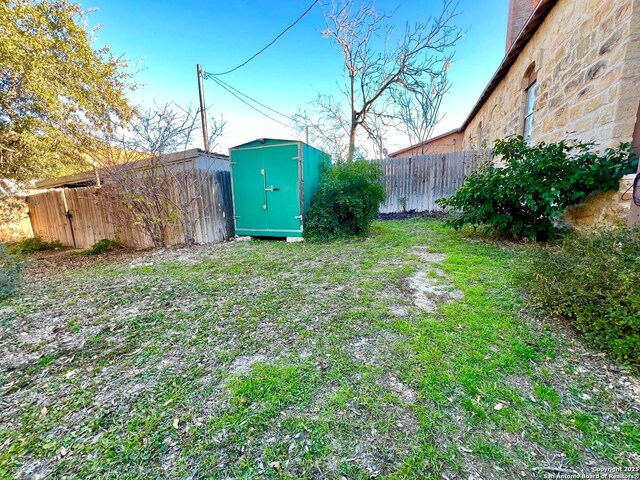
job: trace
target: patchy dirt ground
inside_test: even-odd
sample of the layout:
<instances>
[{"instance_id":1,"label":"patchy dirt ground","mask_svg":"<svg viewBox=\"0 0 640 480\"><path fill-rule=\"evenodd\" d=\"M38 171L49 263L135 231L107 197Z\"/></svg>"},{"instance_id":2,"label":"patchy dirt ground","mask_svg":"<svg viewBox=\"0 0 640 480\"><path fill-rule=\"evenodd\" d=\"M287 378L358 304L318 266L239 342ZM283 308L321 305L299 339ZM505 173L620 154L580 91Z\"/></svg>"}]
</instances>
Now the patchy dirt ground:
<instances>
[{"instance_id":1,"label":"patchy dirt ground","mask_svg":"<svg viewBox=\"0 0 640 480\"><path fill-rule=\"evenodd\" d=\"M546 471L591 472L594 467L640 465L640 386L635 374L585 347L571 332L522 308L518 286L511 274L518 264L518 249L468 241L431 220L413 219L377 223L370 240L326 245L247 242L143 252L118 251L89 257L61 251L32 255L22 292L0 306L0 478L369 478L373 477L475 479L543 478Z\"/></svg>"}]
</instances>

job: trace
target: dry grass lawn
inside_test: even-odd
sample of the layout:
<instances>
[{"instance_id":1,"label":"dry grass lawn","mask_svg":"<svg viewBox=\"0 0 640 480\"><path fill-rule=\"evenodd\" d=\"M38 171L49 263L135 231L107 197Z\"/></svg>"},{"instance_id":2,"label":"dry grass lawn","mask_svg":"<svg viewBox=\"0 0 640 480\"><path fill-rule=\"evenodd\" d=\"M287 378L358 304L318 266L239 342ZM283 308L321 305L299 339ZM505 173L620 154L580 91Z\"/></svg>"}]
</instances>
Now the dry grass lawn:
<instances>
[{"instance_id":1,"label":"dry grass lawn","mask_svg":"<svg viewBox=\"0 0 640 480\"><path fill-rule=\"evenodd\" d=\"M570 332L524 308L519 274L532 247L494 244L447 230L440 222L418 219L375 223L371 239L322 245L305 243L244 242L147 253L115 252L92 258L61 251L33 256L22 291L0 305L0 478L406 478L485 479L542 478L546 469L590 473L592 468L640 465L640 390L637 376L582 345Z\"/></svg>"}]
</instances>

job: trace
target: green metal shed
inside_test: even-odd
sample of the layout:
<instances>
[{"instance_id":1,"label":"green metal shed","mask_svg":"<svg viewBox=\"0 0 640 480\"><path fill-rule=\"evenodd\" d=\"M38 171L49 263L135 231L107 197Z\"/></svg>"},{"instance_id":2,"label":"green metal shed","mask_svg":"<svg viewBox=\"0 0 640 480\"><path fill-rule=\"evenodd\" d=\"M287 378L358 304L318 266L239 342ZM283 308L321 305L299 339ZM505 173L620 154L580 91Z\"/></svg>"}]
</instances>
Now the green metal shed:
<instances>
[{"instance_id":1,"label":"green metal shed","mask_svg":"<svg viewBox=\"0 0 640 480\"><path fill-rule=\"evenodd\" d=\"M258 139L230 149L232 186L235 218L235 234L241 236L302 237L304 215L308 211L312 197L319 185L320 175L324 165L331 162L331 156L300 141L271 139Z\"/></svg>"}]
</instances>

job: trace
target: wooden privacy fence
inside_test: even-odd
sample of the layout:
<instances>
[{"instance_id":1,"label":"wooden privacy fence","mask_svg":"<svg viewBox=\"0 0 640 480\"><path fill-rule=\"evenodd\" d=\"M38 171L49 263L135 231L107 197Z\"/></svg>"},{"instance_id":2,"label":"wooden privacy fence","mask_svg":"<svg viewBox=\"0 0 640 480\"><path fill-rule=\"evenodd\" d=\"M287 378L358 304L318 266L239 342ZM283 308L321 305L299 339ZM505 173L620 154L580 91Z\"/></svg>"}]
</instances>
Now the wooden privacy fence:
<instances>
[{"instance_id":1,"label":"wooden privacy fence","mask_svg":"<svg viewBox=\"0 0 640 480\"><path fill-rule=\"evenodd\" d=\"M462 184L466 176L472 172L486 155L471 151L419 155L406 157L387 158L375 161L380 166L383 173L383 180L386 190L386 200L380 207L379 213L396 213L406 211L441 211L442 209L435 201L441 198L451 196Z\"/></svg>"},{"instance_id":2,"label":"wooden privacy fence","mask_svg":"<svg viewBox=\"0 0 640 480\"><path fill-rule=\"evenodd\" d=\"M142 228L133 221L130 213L122 203L115 200L113 193L114 185L108 184L100 187L59 188L28 196L27 201L33 233L47 240L58 240L65 245L80 248L88 248L101 239L119 239L124 245L135 248L144 248L153 247L152 239ZM202 178L192 184L198 185L199 192L188 192L195 199L188 208L193 209L194 227L194 238L197 243L211 243L223 241L233 235L233 219L230 174L228 171L204 171L196 170L194 174ZM167 245L184 243L184 234L178 226L174 225L167 233L165 240ZM177 197L180 186L176 185L172 194Z\"/></svg>"}]
</instances>

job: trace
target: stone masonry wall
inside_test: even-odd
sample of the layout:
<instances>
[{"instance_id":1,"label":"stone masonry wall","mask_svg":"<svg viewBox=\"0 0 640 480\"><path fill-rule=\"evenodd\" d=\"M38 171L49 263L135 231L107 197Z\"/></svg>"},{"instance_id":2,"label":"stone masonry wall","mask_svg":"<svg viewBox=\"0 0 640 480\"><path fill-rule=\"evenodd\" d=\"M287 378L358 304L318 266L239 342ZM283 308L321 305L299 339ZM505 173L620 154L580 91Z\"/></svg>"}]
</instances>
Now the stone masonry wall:
<instances>
[{"instance_id":1,"label":"stone masonry wall","mask_svg":"<svg viewBox=\"0 0 640 480\"><path fill-rule=\"evenodd\" d=\"M615 145L622 141L631 141L640 92L640 24L637 20L640 0L559 0L523 50L505 77L466 128L464 134L464 149L476 149L491 145L495 139L522 133L525 102L526 75L530 65L535 64L538 86L538 97L535 110L532 142L557 141L567 138L598 142L603 148Z\"/></svg>"},{"instance_id":2,"label":"stone masonry wall","mask_svg":"<svg viewBox=\"0 0 640 480\"><path fill-rule=\"evenodd\" d=\"M633 14L631 20L631 24L636 26L632 33L630 41L630 45L627 49L627 64L623 74L625 79L620 95L622 100L621 105L617 112L616 120L620 126L618 130L623 133L627 130L627 122L633 120L629 118L628 109L633 106L634 100L637 102L640 95L640 26L640 1L635 2ZM638 105L635 117L635 125L633 133L633 146L637 154L640 154L640 105ZM628 221L628 225L633 226L640 227L640 206L635 205L632 201ZM637 172L640 173L640 165Z\"/></svg>"},{"instance_id":3,"label":"stone masonry wall","mask_svg":"<svg viewBox=\"0 0 640 480\"><path fill-rule=\"evenodd\" d=\"M560 221L574 230L585 231L599 230L604 228L621 227L626 225L631 205L632 194L631 189L635 175L631 174L621 178L619 182L619 189L604 192L600 192L591 197L584 203L580 205L569 207L564 213Z\"/></svg>"}]
</instances>

